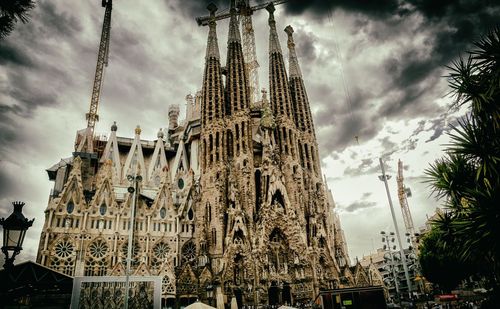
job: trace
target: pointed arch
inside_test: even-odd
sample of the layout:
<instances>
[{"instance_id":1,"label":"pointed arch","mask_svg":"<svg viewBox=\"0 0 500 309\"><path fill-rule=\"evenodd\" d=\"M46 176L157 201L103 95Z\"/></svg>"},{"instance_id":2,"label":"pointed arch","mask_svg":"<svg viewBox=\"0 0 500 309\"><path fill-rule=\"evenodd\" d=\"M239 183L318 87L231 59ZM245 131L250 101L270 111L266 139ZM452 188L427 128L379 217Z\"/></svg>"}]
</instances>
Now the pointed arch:
<instances>
[{"instance_id":1,"label":"pointed arch","mask_svg":"<svg viewBox=\"0 0 500 309\"><path fill-rule=\"evenodd\" d=\"M158 138L149 166L148 173L149 177L148 181L156 186L160 185L161 178L161 174L164 169L168 169L168 164L166 159L165 148L164 143L162 138Z\"/></svg>"},{"instance_id":2,"label":"pointed arch","mask_svg":"<svg viewBox=\"0 0 500 309\"><path fill-rule=\"evenodd\" d=\"M103 153L101 157L100 162L101 163L111 162L113 177L114 180L119 181L121 178L121 164L119 151L117 139L115 130L113 129L107 142Z\"/></svg>"},{"instance_id":3,"label":"pointed arch","mask_svg":"<svg viewBox=\"0 0 500 309\"><path fill-rule=\"evenodd\" d=\"M171 174L171 179L175 179L177 174L181 172L185 172L189 170L189 164L184 142L185 141L181 140L178 147L177 151L176 156L172 165Z\"/></svg>"},{"instance_id":4,"label":"pointed arch","mask_svg":"<svg viewBox=\"0 0 500 309\"><path fill-rule=\"evenodd\" d=\"M136 172L140 174L144 178L142 179L147 179L147 168L146 170L140 136L139 134L136 134L123 168L123 174L122 179L125 180L128 175L135 175ZM140 128L139 131L140 133Z\"/></svg>"}]
</instances>

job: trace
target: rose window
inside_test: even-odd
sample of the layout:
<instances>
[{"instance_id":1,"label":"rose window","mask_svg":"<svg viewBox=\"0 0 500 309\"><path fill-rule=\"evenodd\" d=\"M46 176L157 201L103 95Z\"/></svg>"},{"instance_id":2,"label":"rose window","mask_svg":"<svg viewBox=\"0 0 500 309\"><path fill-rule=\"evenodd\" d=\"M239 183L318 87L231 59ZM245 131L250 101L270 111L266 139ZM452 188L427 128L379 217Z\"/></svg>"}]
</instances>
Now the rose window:
<instances>
[{"instance_id":1,"label":"rose window","mask_svg":"<svg viewBox=\"0 0 500 309\"><path fill-rule=\"evenodd\" d=\"M101 258L105 256L108 250L108 246L104 241L100 240L97 241L92 243L90 246L89 251L90 249L90 254L95 258Z\"/></svg>"},{"instance_id":2,"label":"rose window","mask_svg":"<svg viewBox=\"0 0 500 309\"><path fill-rule=\"evenodd\" d=\"M162 242L157 244L156 244L153 249L154 254L156 258L164 259L167 255L170 249L170 248L167 243Z\"/></svg>"},{"instance_id":3,"label":"rose window","mask_svg":"<svg viewBox=\"0 0 500 309\"><path fill-rule=\"evenodd\" d=\"M192 261L196 258L196 248L193 242L188 242L183 246L182 253L182 258L183 262L187 262L188 263Z\"/></svg>"},{"instance_id":4,"label":"rose window","mask_svg":"<svg viewBox=\"0 0 500 309\"><path fill-rule=\"evenodd\" d=\"M131 252L131 261L132 265L137 265L139 261L139 253L140 247L138 242L134 242ZM128 243L125 243L122 247L123 264L124 262L126 265L126 261L128 250Z\"/></svg>"},{"instance_id":5,"label":"rose window","mask_svg":"<svg viewBox=\"0 0 500 309\"><path fill-rule=\"evenodd\" d=\"M55 246L55 251L56 255L62 258L66 258L70 256L73 252L74 250L74 246L68 241L65 240L60 242Z\"/></svg>"}]
</instances>

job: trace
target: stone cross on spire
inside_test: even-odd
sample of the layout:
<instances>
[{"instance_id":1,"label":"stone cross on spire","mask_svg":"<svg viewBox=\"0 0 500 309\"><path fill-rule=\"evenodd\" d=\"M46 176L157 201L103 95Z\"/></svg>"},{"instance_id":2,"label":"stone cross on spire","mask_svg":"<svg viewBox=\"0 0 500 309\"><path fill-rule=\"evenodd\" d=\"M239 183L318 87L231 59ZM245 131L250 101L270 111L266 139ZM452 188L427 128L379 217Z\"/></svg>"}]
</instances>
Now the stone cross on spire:
<instances>
[{"instance_id":1,"label":"stone cross on spire","mask_svg":"<svg viewBox=\"0 0 500 309\"><path fill-rule=\"evenodd\" d=\"M289 77L291 78L298 77L302 77L296 53L294 40L293 39L293 32L294 32L293 28L289 25L283 30L287 33L288 37L288 41L287 43L289 51Z\"/></svg>"},{"instance_id":2,"label":"stone cross on spire","mask_svg":"<svg viewBox=\"0 0 500 309\"><path fill-rule=\"evenodd\" d=\"M211 3L207 6L207 8L210 12L211 20L210 18L209 27L209 33L208 37L206 54L206 58L213 58L220 59L216 30L215 13L217 11L217 7L215 4Z\"/></svg>"},{"instance_id":3,"label":"stone cross on spire","mask_svg":"<svg viewBox=\"0 0 500 309\"><path fill-rule=\"evenodd\" d=\"M269 12L269 16L268 21L270 27L269 44L269 52L270 54L275 53L282 53L276 28L276 23L274 17L274 13L275 9L274 5L271 3L265 9Z\"/></svg>"}]
</instances>

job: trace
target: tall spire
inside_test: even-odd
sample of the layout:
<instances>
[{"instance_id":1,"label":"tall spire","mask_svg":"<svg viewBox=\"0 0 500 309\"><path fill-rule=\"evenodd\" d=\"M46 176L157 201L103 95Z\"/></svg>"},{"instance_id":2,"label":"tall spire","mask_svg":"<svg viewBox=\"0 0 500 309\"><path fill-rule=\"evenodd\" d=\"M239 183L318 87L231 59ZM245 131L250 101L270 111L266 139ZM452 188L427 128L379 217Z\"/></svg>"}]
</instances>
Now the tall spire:
<instances>
[{"instance_id":1,"label":"tall spire","mask_svg":"<svg viewBox=\"0 0 500 309\"><path fill-rule=\"evenodd\" d=\"M231 115L238 111L243 110L249 107L249 100L248 87L241 41L239 26L236 16L235 1L233 0L231 2L230 14L231 13L228 37L228 45L226 69L227 69L226 88L226 114Z\"/></svg>"},{"instance_id":2,"label":"tall spire","mask_svg":"<svg viewBox=\"0 0 500 309\"><path fill-rule=\"evenodd\" d=\"M206 59L211 58L221 59L220 58L218 44L216 31L215 12L217 11L217 7L215 4L211 3L207 6L207 8L210 12L211 20L210 18L209 27L209 32L207 46L206 55Z\"/></svg>"},{"instance_id":3,"label":"tall spire","mask_svg":"<svg viewBox=\"0 0 500 309\"><path fill-rule=\"evenodd\" d=\"M102 157L101 155L100 163L106 163L109 159L112 162L113 180L120 181L121 175L121 165L117 139L116 134L118 128L115 121L111 127L111 133L109 138L107 142Z\"/></svg>"},{"instance_id":4,"label":"tall spire","mask_svg":"<svg viewBox=\"0 0 500 309\"><path fill-rule=\"evenodd\" d=\"M281 53L282 51L280 45L278 36L276 28L276 23L274 17L274 13L275 9L274 5L271 3L265 8L269 11L269 16L268 21L270 29L269 44L269 52L270 54L275 53Z\"/></svg>"},{"instance_id":5,"label":"tall spire","mask_svg":"<svg viewBox=\"0 0 500 309\"><path fill-rule=\"evenodd\" d=\"M297 127L301 130L312 134L312 138L316 141L314 134L314 127L310 107L306 90L300 69L296 53L294 40L292 35L294 31L290 25L284 29L288 36L289 62L289 70L290 78L289 82L292 99L292 103L295 111L296 111L295 120Z\"/></svg>"},{"instance_id":6,"label":"tall spire","mask_svg":"<svg viewBox=\"0 0 500 309\"><path fill-rule=\"evenodd\" d=\"M230 13L229 33L228 36L228 44L232 42L236 42L241 43L241 37L236 16L235 0L231 0Z\"/></svg>"},{"instance_id":7,"label":"tall spire","mask_svg":"<svg viewBox=\"0 0 500 309\"><path fill-rule=\"evenodd\" d=\"M290 76L289 83L292 105L295 112L295 123L297 128L301 131L304 144L299 142L299 147L304 150L300 151L303 155L301 161L304 167L318 175L320 169L318 159L319 157L312 116L307 94L295 49L295 45L292 34L294 33L292 26L287 26L284 30L288 36L289 62L289 72Z\"/></svg>"},{"instance_id":8,"label":"tall spire","mask_svg":"<svg viewBox=\"0 0 500 309\"><path fill-rule=\"evenodd\" d=\"M222 119L224 115L224 106L223 89L219 50L217 40L215 14L217 7L212 2L207 8L210 12L211 19L209 23L209 30L205 62L205 69L202 90L203 94L202 109L202 126L207 124L214 119Z\"/></svg>"},{"instance_id":9,"label":"tall spire","mask_svg":"<svg viewBox=\"0 0 500 309\"><path fill-rule=\"evenodd\" d=\"M293 121L294 118L291 103L288 81L282 53L276 28L276 24L273 13L276 10L271 2L266 8L269 13L269 25L270 29L269 38L269 70L270 100L273 112L276 116L281 116L289 119Z\"/></svg>"},{"instance_id":10,"label":"tall spire","mask_svg":"<svg viewBox=\"0 0 500 309\"><path fill-rule=\"evenodd\" d=\"M293 38L293 32L294 32L293 28L289 25L283 30L288 34L288 39L287 43L289 51L289 77L291 78L298 77L302 77L302 76L295 49L295 44Z\"/></svg>"}]
</instances>

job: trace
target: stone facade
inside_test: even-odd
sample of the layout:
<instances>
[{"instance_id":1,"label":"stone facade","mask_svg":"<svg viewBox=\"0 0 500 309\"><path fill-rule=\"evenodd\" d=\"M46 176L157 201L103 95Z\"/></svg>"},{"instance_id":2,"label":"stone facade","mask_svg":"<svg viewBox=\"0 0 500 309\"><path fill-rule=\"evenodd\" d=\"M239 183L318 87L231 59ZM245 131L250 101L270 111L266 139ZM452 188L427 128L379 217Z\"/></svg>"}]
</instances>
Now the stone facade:
<instances>
[{"instance_id":1,"label":"stone facade","mask_svg":"<svg viewBox=\"0 0 500 309\"><path fill-rule=\"evenodd\" d=\"M140 139L141 129L137 126L134 138L117 137L117 124L112 125L109 138L94 138L94 153L78 152L47 170L50 179L55 182L49 201L37 259L42 264L71 276L125 275L133 196L127 189L135 184L128 180L141 175L138 185L131 266L133 275L158 275L163 277L163 298L182 302L187 299L206 299L207 290L214 290L213 302L230 302L234 296L240 304L257 304L300 303L312 300L320 289L350 286L356 281L353 276L345 276L349 259L338 216L334 212L334 201L322 177L317 145L310 107L295 50L291 27L287 26L289 57L289 78L286 70L273 14L274 8L268 6L270 31L269 42L270 94L263 90L261 99L256 105L251 103L238 23L235 13L230 18L226 67L221 66L214 18L210 21L202 90L187 97L186 119L179 121L179 108L173 104L169 110L169 124L167 132L160 130L156 140L148 141ZM77 134L76 145L82 136Z\"/></svg>"}]
</instances>

